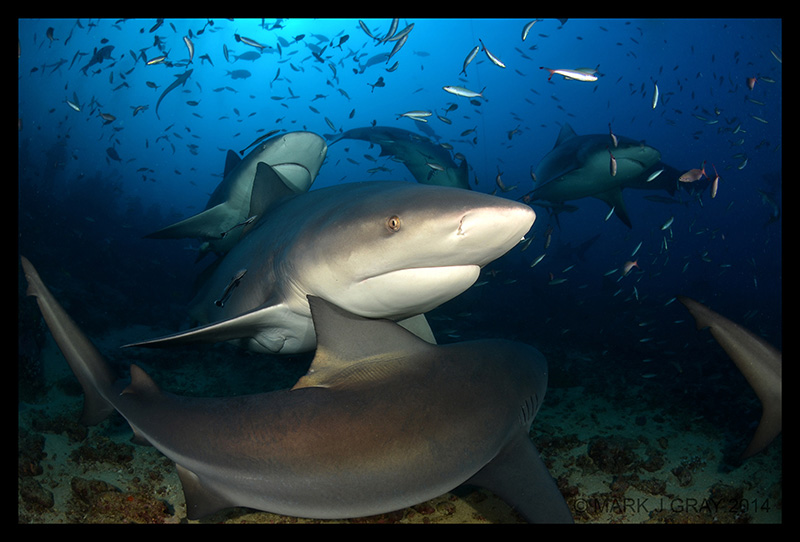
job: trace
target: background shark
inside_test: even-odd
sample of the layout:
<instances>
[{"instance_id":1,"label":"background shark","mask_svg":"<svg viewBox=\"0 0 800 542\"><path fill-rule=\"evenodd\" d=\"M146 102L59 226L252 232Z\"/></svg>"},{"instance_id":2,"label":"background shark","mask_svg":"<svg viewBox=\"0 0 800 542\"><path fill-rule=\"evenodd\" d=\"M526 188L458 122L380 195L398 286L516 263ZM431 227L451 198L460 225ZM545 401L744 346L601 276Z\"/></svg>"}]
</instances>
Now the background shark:
<instances>
[{"instance_id":1,"label":"background shark","mask_svg":"<svg viewBox=\"0 0 800 542\"><path fill-rule=\"evenodd\" d=\"M425 137L403 129L383 126L349 129L330 144L336 143L342 139L358 139L368 141L381 147L381 156L392 155L399 159L407 168L417 181L424 184L432 184L470 189L468 177L468 166L465 159L460 165L456 165L449 151Z\"/></svg>"},{"instance_id":2,"label":"background shark","mask_svg":"<svg viewBox=\"0 0 800 542\"><path fill-rule=\"evenodd\" d=\"M632 185L642 188L646 180L645 172L654 171L654 166L662 159L659 151L640 142L621 136L616 136L616 147L610 135L591 135L577 136L569 124L564 124L553 148L540 162L535 171L537 187L525 197L526 201L545 200L556 203L561 203L586 197L596 197L615 209L614 213L627 227L632 227L622 196L622 189ZM611 173L612 154L616 163L615 174ZM652 187L661 188L660 184Z\"/></svg>"},{"instance_id":3,"label":"background shark","mask_svg":"<svg viewBox=\"0 0 800 542\"><path fill-rule=\"evenodd\" d=\"M161 346L178 342L238 340L251 350L272 353L293 353L314 349L315 338L306 295L317 295L355 314L366 317L402 320L423 314L466 290L477 280L481 267L501 256L516 245L533 224L536 215L528 205L477 192L399 181L375 181L344 184L294 195L287 187L286 197L268 210L253 229L226 255L191 303L191 318L205 326L133 346ZM222 307L217 302L242 270L247 271Z\"/></svg>"},{"instance_id":4,"label":"background shark","mask_svg":"<svg viewBox=\"0 0 800 542\"><path fill-rule=\"evenodd\" d=\"M130 365L130 383L117 381L108 363L52 296L27 258L21 258L30 296L35 296L50 331L84 390L83 424L97 424L116 410L128 421L138 442L151 444L176 464L184 491L188 518L196 519L228 507L242 506L293 516L320 518L346 518L380 514L424 502L467 482L493 490L530 522L572 523L570 511L529 436L530 426L544 399L547 383L547 362L539 351L525 344L499 340L486 340L443 346L429 345L390 321L361 319L317 298L309 298L320 344L308 373L290 390L226 398L183 397L163 392L139 366Z\"/></svg>"},{"instance_id":5,"label":"background shark","mask_svg":"<svg viewBox=\"0 0 800 542\"><path fill-rule=\"evenodd\" d=\"M287 186L295 193L307 191L317 176L327 153L327 146L323 138L311 132L299 131L282 134L269 139L256 147L242 159L232 150L228 150L223 179L212 194L203 212L146 236L155 239L196 238L208 243L201 252L201 256L208 251L226 252L236 244L241 237L245 228L235 227L261 212L259 208L271 204L267 199L253 205L251 199L258 163L269 164L277 177L271 176L260 179L261 183L276 183Z\"/></svg>"},{"instance_id":6,"label":"background shark","mask_svg":"<svg viewBox=\"0 0 800 542\"><path fill-rule=\"evenodd\" d=\"M88 69L96 64L101 63L106 59L111 59L111 53L115 46L108 45L99 49L95 48L93 54L91 58L87 64L80 69L86 75Z\"/></svg>"}]
</instances>

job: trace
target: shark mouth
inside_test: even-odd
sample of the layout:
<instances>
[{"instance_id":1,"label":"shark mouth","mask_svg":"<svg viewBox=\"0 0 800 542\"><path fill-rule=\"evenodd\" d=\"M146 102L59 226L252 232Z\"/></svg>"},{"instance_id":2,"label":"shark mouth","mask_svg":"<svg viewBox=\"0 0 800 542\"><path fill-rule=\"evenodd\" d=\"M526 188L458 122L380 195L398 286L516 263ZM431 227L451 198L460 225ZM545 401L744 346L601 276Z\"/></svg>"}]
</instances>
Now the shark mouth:
<instances>
[{"instance_id":1,"label":"shark mouth","mask_svg":"<svg viewBox=\"0 0 800 542\"><path fill-rule=\"evenodd\" d=\"M463 292L475 283L480 273L480 266L473 264L460 265L405 268L376 275L363 279L344 291L335 293L334 297L341 297L341 303L354 313L366 317L384 317L388 314L395 318L404 318L429 311Z\"/></svg>"}]
</instances>

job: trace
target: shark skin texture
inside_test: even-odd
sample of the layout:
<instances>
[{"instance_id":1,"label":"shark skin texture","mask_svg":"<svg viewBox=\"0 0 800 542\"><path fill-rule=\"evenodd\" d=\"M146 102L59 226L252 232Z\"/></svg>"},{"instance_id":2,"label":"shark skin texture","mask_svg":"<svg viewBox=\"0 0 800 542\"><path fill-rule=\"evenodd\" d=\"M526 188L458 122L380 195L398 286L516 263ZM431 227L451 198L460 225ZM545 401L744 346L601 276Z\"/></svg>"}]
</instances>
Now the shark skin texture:
<instances>
[{"instance_id":1,"label":"shark skin texture","mask_svg":"<svg viewBox=\"0 0 800 542\"><path fill-rule=\"evenodd\" d=\"M30 262L21 257L29 295L34 296L51 333L85 392L82 424L97 424L116 410L128 421L138 442L151 444L175 463L184 489L188 518L198 519L228 507L241 506L287 515L314 518L348 518L380 514L424 502L465 483L491 489L530 522L571 524L574 518L529 437L530 426L543 401L547 384L547 363L541 352L523 343L500 340L482 340L438 346L427 343L389 320L357 317L320 298L309 297L318 337L318 348L308 372L289 390L225 398L184 397L162 391L138 365L130 365L130 381L118 381L107 362L49 291Z\"/></svg>"}]
</instances>

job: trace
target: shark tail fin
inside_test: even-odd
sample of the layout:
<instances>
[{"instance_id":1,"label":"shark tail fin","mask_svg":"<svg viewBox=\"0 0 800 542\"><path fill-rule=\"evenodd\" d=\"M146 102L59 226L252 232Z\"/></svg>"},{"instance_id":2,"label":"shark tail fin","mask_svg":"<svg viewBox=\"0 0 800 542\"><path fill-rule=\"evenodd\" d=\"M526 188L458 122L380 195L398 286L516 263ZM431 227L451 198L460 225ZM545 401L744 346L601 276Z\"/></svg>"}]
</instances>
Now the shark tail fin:
<instances>
[{"instance_id":1,"label":"shark tail fin","mask_svg":"<svg viewBox=\"0 0 800 542\"><path fill-rule=\"evenodd\" d=\"M81 422L85 425L94 425L99 423L115 410L109 399L116 378L107 362L54 297L39 277L38 273L28 259L22 256L21 263L28 284L27 295L35 297L45 321L52 335L82 387L84 392L84 404Z\"/></svg>"},{"instance_id":2,"label":"shark tail fin","mask_svg":"<svg viewBox=\"0 0 800 542\"><path fill-rule=\"evenodd\" d=\"M740 459L745 459L763 450L782 431L782 353L758 336L693 299L680 295L676 298L687 308L696 321L697 329L709 328L712 335L738 368L758 397L762 405L762 415L756 432Z\"/></svg>"}]
</instances>

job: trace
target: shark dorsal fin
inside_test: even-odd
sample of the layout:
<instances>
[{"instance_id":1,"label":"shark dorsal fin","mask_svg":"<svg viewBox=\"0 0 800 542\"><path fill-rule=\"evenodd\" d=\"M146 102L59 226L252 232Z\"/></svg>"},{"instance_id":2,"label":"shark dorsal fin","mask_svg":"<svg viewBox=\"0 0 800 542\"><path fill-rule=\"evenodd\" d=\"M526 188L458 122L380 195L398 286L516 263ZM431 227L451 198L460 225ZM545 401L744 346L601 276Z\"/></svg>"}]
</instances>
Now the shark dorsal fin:
<instances>
[{"instance_id":1,"label":"shark dorsal fin","mask_svg":"<svg viewBox=\"0 0 800 542\"><path fill-rule=\"evenodd\" d=\"M228 176L230 172L234 169L241 163L241 159L235 151L229 149L227 152L223 175L223 179Z\"/></svg>"},{"instance_id":2,"label":"shark dorsal fin","mask_svg":"<svg viewBox=\"0 0 800 542\"><path fill-rule=\"evenodd\" d=\"M574 130L569 123L565 123L560 130L559 135L553 148L555 148L562 144L566 141L572 138L577 136Z\"/></svg>"},{"instance_id":3,"label":"shark dorsal fin","mask_svg":"<svg viewBox=\"0 0 800 542\"><path fill-rule=\"evenodd\" d=\"M412 364L408 363L408 358L416 353L429 352L435 347L390 320L382 319L369 319L354 315L323 299L307 295L317 337L317 351L307 374L298 380L293 389L309 387L340 387L357 385L361 383L368 385L384 378L387 373L405 370L413 370ZM397 363L398 357L406 360L402 365Z\"/></svg>"},{"instance_id":4,"label":"shark dorsal fin","mask_svg":"<svg viewBox=\"0 0 800 542\"><path fill-rule=\"evenodd\" d=\"M257 217L254 221L244 226L243 231L243 235L252 229L255 225L267 212L269 208L279 201L296 194L290 187L289 188L275 170L270 165L263 162L259 162L256 169L256 173L254 177L248 217Z\"/></svg>"}]
</instances>

